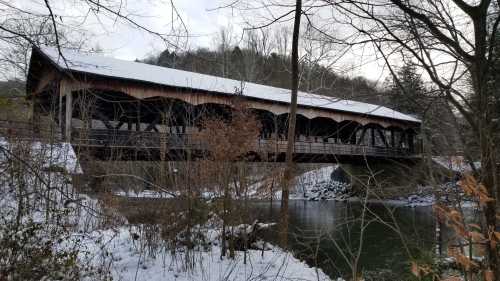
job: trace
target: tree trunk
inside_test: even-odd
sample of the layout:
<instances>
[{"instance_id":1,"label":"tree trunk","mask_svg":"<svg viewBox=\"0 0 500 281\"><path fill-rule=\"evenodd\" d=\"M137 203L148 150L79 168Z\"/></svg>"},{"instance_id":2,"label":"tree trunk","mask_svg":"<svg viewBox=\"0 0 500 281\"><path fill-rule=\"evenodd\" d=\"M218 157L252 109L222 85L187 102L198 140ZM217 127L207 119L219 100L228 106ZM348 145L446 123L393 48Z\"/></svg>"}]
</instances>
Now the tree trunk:
<instances>
[{"instance_id":1,"label":"tree trunk","mask_svg":"<svg viewBox=\"0 0 500 281\"><path fill-rule=\"evenodd\" d=\"M484 131L481 135L482 154L481 158L481 167L483 175L483 183L488 192L488 196L495 199L495 194L498 188L495 178L496 178L496 170L494 148L490 142L491 141ZM491 231L495 231L497 227L496 222L496 207L497 203L496 200L487 202L483 209L486 227L484 228L485 234L484 232L485 237L491 237L490 235ZM488 259L487 264L494 273L495 279L493 280L499 280L500 272L498 247L492 243L488 243L487 248ZM491 239L495 239L493 236Z\"/></svg>"},{"instance_id":2,"label":"tree trunk","mask_svg":"<svg viewBox=\"0 0 500 281\"><path fill-rule=\"evenodd\" d=\"M282 190L281 209L281 242L283 248L286 248L288 243L288 212L289 188L293 174L293 169L294 165L293 160L293 156L295 137L296 114L297 108L297 99L299 79L298 45L299 40L302 0L296 0L295 14L292 47L291 66L292 70L291 85L291 98L289 119L288 126L287 153L286 151L286 165Z\"/></svg>"}]
</instances>

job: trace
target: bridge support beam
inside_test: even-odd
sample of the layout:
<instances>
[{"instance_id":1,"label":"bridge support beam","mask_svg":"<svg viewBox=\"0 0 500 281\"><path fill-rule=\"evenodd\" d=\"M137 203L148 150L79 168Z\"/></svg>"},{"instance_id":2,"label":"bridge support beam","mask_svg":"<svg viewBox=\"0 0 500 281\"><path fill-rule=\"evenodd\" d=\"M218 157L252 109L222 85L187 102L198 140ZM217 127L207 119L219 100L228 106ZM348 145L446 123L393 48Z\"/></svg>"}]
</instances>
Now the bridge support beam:
<instances>
[{"instance_id":1,"label":"bridge support beam","mask_svg":"<svg viewBox=\"0 0 500 281\"><path fill-rule=\"evenodd\" d=\"M69 91L67 91L66 96L66 110L65 121L65 140L70 143L71 139L72 117L73 108L73 104L72 93Z\"/></svg>"},{"instance_id":2,"label":"bridge support beam","mask_svg":"<svg viewBox=\"0 0 500 281\"><path fill-rule=\"evenodd\" d=\"M390 147L394 148L395 146L395 131L392 127L390 130L391 139L390 142Z\"/></svg>"},{"instance_id":3,"label":"bridge support beam","mask_svg":"<svg viewBox=\"0 0 500 281\"><path fill-rule=\"evenodd\" d=\"M73 98L71 90L69 89L64 81L61 81L59 88L59 113L61 132L64 136L65 141L70 142L71 140L72 117L73 113ZM63 96L65 101L64 116L62 112L63 108L62 106Z\"/></svg>"}]
</instances>

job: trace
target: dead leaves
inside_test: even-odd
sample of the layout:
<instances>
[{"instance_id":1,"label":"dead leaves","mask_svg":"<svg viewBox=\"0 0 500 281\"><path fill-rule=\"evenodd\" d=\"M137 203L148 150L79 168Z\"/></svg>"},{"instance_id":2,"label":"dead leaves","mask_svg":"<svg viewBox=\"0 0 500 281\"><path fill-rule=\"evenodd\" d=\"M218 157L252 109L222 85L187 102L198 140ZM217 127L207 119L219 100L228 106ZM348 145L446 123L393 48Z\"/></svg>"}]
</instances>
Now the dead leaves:
<instances>
[{"instance_id":1,"label":"dead leaves","mask_svg":"<svg viewBox=\"0 0 500 281\"><path fill-rule=\"evenodd\" d=\"M495 200L495 199L489 196L488 190L486 188L483 184L478 182L472 175L465 175L463 179L458 182L459 186L461 187L465 194L473 197L477 198L481 206L483 206L490 202L496 201Z\"/></svg>"},{"instance_id":2,"label":"dead leaves","mask_svg":"<svg viewBox=\"0 0 500 281\"><path fill-rule=\"evenodd\" d=\"M452 228L460 237L465 238L470 238L471 236L464 223L463 217L461 213L456 210L443 205L437 205L436 203L433 207L436 214L439 220L443 222L448 226Z\"/></svg>"},{"instance_id":3,"label":"dead leaves","mask_svg":"<svg viewBox=\"0 0 500 281\"><path fill-rule=\"evenodd\" d=\"M468 233L470 235L468 235L474 243L482 243L486 240L483 234L476 231L472 231Z\"/></svg>"},{"instance_id":4,"label":"dead leaves","mask_svg":"<svg viewBox=\"0 0 500 281\"><path fill-rule=\"evenodd\" d=\"M459 240L459 245L463 242L469 242L467 244L476 246L477 254L483 252L479 255L484 255L486 248L495 249L500 242L500 233L493 226L474 224L475 223L466 224L462 213L455 209L445 206L435 205L434 210L438 219L454 230ZM463 179L458 183L466 195L470 196L476 199L480 206L484 208L488 204L496 200L490 196L487 188L480 182L470 175L465 175ZM492 281L495 279L494 272L490 269L486 269L478 270L482 267L479 262L465 255L461 246L457 246L448 248L448 255L453 258L458 265L468 272L479 270L482 274L485 281ZM412 264L412 273L420 278L422 272L420 267L416 264ZM463 280L458 277L452 276L442 281L454 281ZM495 218L500 219L500 214L497 213Z\"/></svg>"},{"instance_id":5,"label":"dead leaves","mask_svg":"<svg viewBox=\"0 0 500 281\"><path fill-rule=\"evenodd\" d=\"M469 227L475 229L479 231L482 229L480 225L476 224L472 224L474 223L470 224L469 223Z\"/></svg>"},{"instance_id":6,"label":"dead leaves","mask_svg":"<svg viewBox=\"0 0 500 281\"><path fill-rule=\"evenodd\" d=\"M203 129L193 137L199 142L205 144L210 152L212 160L217 161L236 161L250 152L257 152L256 146L258 143L259 136L261 129L261 124L258 120L255 114L245 108L239 107L232 112L231 120L226 120L221 117L213 117L202 119L202 125Z\"/></svg>"},{"instance_id":7,"label":"dead leaves","mask_svg":"<svg viewBox=\"0 0 500 281\"><path fill-rule=\"evenodd\" d=\"M474 261L470 259L463 254L456 248L449 248L448 250L448 254L449 256L454 258L457 264L458 264L463 267L466 271L470 271L472 268L476 268L480 266Z\"/></svg>"},{"instance_id":8,"label":"dead leaves","mask_svg":"<svg viewBox=\"0 0 500 281\"><path fill-rule=\"evenodd\" d=\"M490 226L490 229L488 235L489 236L488 238L491 250L497 247L497 245L500 241L500 232L494 231Z\"/></svg>"},{"instance_id":9,"label":"dead leaves","mask_svg":"<svg viewBox=\"0 0 500 281\"><path fill-rule=\"evenodd\" d=\"M421 277L426 276L433 273L432 267L426 264L419 264L415 261L412 261L411 264L411 268L410 268L413 275L414 275L417 277Z\"/></svg>"},{"instance_id":10,"label":"dead leaves","mask_svg":"<svg viewBox=\"0 0 500 281\"><path fill-rule=\"evenodd\" d=\"M491 270L485 270L484 273L484 280L487 281L493 281L495 276L494 277L494 272Z\"/></svg>"},{"instance_id":11,"label":"dead leaves","mask_svg":"<svg viewBox=\"0 0 500 281\"><path fill-rule=\"evenodd\" d=\"M460 277L456 276L449 276L451 277L446 277L448 278L441 280L444 281L462 281L464 280Z\"/></svg>"},{"instance_id":12,"label":"dead leaves","mask_svg":"<svg viewBox=\"0 0 500 281\"><path fill-rule=\"evenodd\" d=\"M494 235L496 240L499 242L500 242L500 232L495 232L497 231L493 232Z\"/></svg>"}]
</instances>

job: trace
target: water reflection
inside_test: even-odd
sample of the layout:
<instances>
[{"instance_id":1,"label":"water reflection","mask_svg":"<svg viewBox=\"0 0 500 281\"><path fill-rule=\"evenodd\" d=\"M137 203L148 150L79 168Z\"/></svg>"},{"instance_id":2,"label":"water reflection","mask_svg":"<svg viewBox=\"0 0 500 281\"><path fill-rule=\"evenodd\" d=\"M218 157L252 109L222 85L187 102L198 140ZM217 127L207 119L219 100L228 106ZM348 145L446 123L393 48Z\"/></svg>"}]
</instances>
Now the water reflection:
<instances>
[{"instance_id":1,"label":"water reflection","mask_svg":"<svg viewBox=\"0 0 500 281\"><path fill-rule=\"evenodd\" d=\"M312 266L319 266L332 277L343 276L350 276L351 268L349 264L353 262L359 248L361 246L358 271L364 272L366 277L377 273L376 280L390 279L397 276L399 280L405 280L404 276L409 277L409 261L411 257L415 258L434 252L435 238L435 224L430 207L410 208L401 208L389 207L378 204L371 204L366 215L365 225L362 240L360 218L362 210L361 204L329 201L320 202L304 201L292 201L289 207L290 247L296 256L304 259ZM253 204L259 219L265 221L279 221L279 203L259 202ZM267 239L275 242L275 235L269 233ZM379 274L384 272L385 278Z\"/></svg>"}]
</instances>

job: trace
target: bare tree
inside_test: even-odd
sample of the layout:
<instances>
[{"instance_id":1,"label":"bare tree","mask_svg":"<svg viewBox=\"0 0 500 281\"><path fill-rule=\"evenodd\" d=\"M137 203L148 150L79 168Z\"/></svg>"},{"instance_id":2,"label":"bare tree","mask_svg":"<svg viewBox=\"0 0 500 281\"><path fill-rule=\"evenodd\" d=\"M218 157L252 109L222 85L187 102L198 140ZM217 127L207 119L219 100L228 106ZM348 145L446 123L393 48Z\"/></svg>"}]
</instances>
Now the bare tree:
<instances>
[{"instance_id":1,"label":"bare tree","mask_svg":"<svg viewBox=\"0 0 500 281\"><path fill-rule=\"evenodd\" d=\"M173 2L170 0L171 16L171 26L170 30L163 32L155 30L140 21L141 16L136 13L129 12L127 5L120 1L109 1L79 0L72 5L75 9L75 13L64 13L64 6L61 2L46 0L39 4L30 6L10 1L0 1L0 62L4 75L24 78L27 73L27 68L29 61L31 46L55 46L60 52L62 48L81 48L88 37L88 31L81 27L88 23L98 22L104 30L108 28L106 22L118 22L159 38L168 48L178 48L185 43L188 31ZM60 56L64 57L61 51Z\"/></svg>"},{"instance_id":2,"label":"bare tree","mask_svg":"<svg viewBox=\"0 0 500 281\"><path fill-rule=\"evenodd\" d=\"M331 9L339 17L331 18L332 23L343 26L348 34L341 38L332 35L328 29L316 26L318 30L329 37L330 41L353 45L370 43L378 53L393 74L396 60L411 61L425 71L428 78L439 90L441 94L465 120L477 139L479 144L481 168L474 174L485 188L490 199L482 205L484 220L482 231L487 238L497 229L497 210L500 203L500 188L498 178L498 151L495 144L499 141L496 121L498 117L498 91L490 86L495 72L493 63L498 52L498 27L500 20L498 9L499 1L484 0L469 2L460 0L418 1L385 0L369 1L343 1L322 1L315 6L318 13ZM496 281L500 273L498 248L494 242L487 250L486 267L494 273Z\"/></svg>"}]
</instances>

